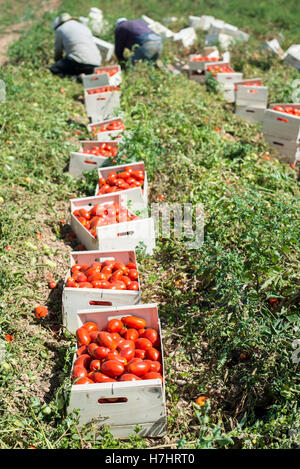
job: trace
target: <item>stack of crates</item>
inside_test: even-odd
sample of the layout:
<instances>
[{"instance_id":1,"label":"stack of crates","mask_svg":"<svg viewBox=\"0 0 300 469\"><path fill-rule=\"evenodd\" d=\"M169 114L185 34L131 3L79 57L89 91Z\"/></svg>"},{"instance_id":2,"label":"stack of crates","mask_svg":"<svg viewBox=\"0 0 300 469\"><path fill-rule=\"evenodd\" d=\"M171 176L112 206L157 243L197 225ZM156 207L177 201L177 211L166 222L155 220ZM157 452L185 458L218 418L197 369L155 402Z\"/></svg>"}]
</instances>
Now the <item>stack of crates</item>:
<instances>
[{"instance_id":1,"label":"stack of crates","mask_svg":"<svg viewBox=\"0 0 300 469\"><path fill-rule=\"evenodd\" d=\"M239 116L252 122L258 122L262 123L264 118L264 112L267 106L268 94L268 88L262 84L262 80L259 78L251 79L238 82L235 83L235 113Z\"/></svg>"},{"instance_id":2,"label":"stack of crates","mask_svg":"<svg viewBox=\"0 0 300 469\"><path fill-rule=\"evenodd\" d=\"M235 72L229 62L219 62L215 64L205 64L205 72L206 78L210 77L218 82L219 84L224 98L227 102L232 103L235 101L235 89L234 87L235 83L241 81L243 77L243 73Z\"/></svg>"},{"instance_id":3,"label":"stack of crates","mask_svg":"<svg viewBox=\"0 0 300 469\"><path fill-rule=\"evenodd\" d=\"M279 159L294 165L300 159L300 104L271 104L267 110L265 110L263 124L263 134L266 141L277 149L280 155Z\"/></svg>"}]
</instances>

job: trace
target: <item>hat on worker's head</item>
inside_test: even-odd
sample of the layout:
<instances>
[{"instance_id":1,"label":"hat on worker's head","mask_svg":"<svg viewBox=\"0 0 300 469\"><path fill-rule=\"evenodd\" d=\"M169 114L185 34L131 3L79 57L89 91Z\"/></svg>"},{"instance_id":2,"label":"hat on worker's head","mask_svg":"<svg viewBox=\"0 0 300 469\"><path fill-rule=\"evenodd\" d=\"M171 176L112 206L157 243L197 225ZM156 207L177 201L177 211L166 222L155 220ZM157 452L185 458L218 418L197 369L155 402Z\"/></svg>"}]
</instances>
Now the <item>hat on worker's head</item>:
<instances>
[{"instance_id":1,"label":"hat on worker's head","mask_svg":"<svg viewBox=\"0 0 300 469\"><path fill-rule=\"evenodd\" d=\"M52 30L56 30L59 26L68 21L73 19L73 17L68 13L62 13L62 14L55 18L52 24L51 28Z\"/></svg>"},{"instance_id":2,"label":"hat on worker's head","mask_svg":"<svg viewBox=\"0 0 300 469\"><path fill-rule=\"evenodd\" d=\"M116 28L119 24L123 22L128 21L128 19L123 17L124 18L118 18L116 21L115 26Z\"/></svg>"}]
</instances>

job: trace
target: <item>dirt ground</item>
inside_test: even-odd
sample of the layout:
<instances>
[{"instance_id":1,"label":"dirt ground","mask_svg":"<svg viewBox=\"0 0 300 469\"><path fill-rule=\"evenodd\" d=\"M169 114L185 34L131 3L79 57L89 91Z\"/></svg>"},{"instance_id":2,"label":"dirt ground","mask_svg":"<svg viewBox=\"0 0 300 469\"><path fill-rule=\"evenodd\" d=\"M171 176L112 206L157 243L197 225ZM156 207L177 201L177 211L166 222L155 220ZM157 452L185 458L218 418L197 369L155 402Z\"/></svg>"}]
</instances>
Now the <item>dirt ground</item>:
<instances>
[{"instance_id":1,"label":"dirt ground","mask_svg":"<svg viewBox=\"0 0 300 469\"><path fill-rule=\"evenodd\" d=\"M1 34L0 41L0 66L6 63L7 59L6 54L9 46L13 41L17 40L21 33L27 29L31 27L32 21L23 21L16 24L10 26ZM43 1L40 6L36 11L35 20L42 15L45 11L54 11L58 9L60 4L60 0L52 0L48 2Z\"/></svg>"}]
</instances>

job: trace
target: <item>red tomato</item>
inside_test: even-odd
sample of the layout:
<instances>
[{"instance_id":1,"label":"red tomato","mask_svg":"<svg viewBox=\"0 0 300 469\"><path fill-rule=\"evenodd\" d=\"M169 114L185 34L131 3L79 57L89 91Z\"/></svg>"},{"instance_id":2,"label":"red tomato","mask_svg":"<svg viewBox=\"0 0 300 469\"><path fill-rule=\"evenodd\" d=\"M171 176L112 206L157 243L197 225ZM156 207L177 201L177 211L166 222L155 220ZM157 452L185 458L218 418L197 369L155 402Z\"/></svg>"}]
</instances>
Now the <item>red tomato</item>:
<instances>
[{"instance_id":1,"label":"red tomato","mask_svg":"<svg viewBox=\"0 0 300 469\"><path fill-rule=\"evenodd\" d=\"M121 319L124 325L125 325L130 328L140 329L145 328L146 324L146 322L144 319L132 316L126 316Z\"/></svg>"},{"instance_id":2,"label":"red tomato","mask_svg":"<svg viewBox=\"0 0 300 469\"><path fill-rule=\"evenodd\" d=\"M119 333L115 332L111 332L111 335L117 346L118 346L119 343L123 340L121 336L120 337Z\"/></svg>"},{"instance_id":3,"label":"red tomato","mask_svg":"<svg viewBox=\"0 0 300 469\"><path fill-rule=\"evenodd\" d=\"M150 379L160 379L162 383L163 382L163 378L161 374L156 372L150 372L146 373L143 377L143 379L147 380Z\"/></svg>"},{"instance_id":4,"label":"red tomato","mask_svg":"<svg viewBox=\"0 0 300 469\"><path fill-rule=\"evenodd\" d=\"M78 366L74 366L72 373L72 377L73 379L86 377L88 373L87 372L87 371L83 366L79 365Z\"/></svg>"},{"instance_id":5,"label":"red tomato","mask_svg":"<svg viewBox=\"0 0 300 469\"><path fill-rule=\"evenodd\" d=\"M146 354L146 351L145 350L137 349L135 351L135 357L137 358L144 359Z\"/></svg>"},{"instance_id":6,"label":"red tomato","mask_svg":"<svg viewBox=\"0 0 300 469\"><path fill-rule=\"evenodd\" d=\"M151 342L153 346L159 346L159 339L157 331L151 328L147 328L141 336L141 337L146 338Z\"/></svg>"},{"instance_id":7,"label":"red tomato","mask_svg":"<svg viewBox=\"0 0 300 469\"><path fill-rule=\"evenodd\" d=\"M87 352L90 356L91 357L95 358L94 352L95 354L95 352L99 347L100 346L95 343L90 343L87 347Z\"/></svg>"},{"instance_id":8,"label":"red tomato","mask_svg":"<svg viewBox=\"0 0 300 469\"><path fill-rule=\"evenodd\" d=\"M131 283L132 283L130 278L127 276L123 275L120 279L126 286L126 289L130 284Z\"/></svg>"},{"instance_id":9,"label":"red tomato","mask_svg":"<svg viewBox=\"0 0 300 469\"><path fill-rule=\"evenodd\" d=\"M122 382L125 381L137 381L142 379L136 375L128 373L123 373L125 374L121 375L119 379L117 380Z\"/></svg>"},{"instance_id":10,"label":"red tomato","mask_svg":"<svg viewBox=\"0 0 300 469\"><path fill-rule=\"evenodd\" d=\"M91 342L96 342L97 337L98 333L98 331L92 331L89 333L91 340Z\"/></svg>"},{"instance_id":11,"label":"red tomato","mask_svg":"<svg viewBox=\"0 0 300 469\"><path fill-rule=\"evenodd\" d=\"M91 371L99 371L101 367L101 361L99 360L92 360L89 367Z\"/></svg>"},{"instance_id":12,"label":"red tomato","mask_svg":"<svg viewBox=\"0 0 300 469\"><path fill-rule=\"evenodd\" d=\"M106 358L109 352L110 352L110 348L100 346L95 350L94 355L95 358L100 360Z\"/></svg>"},{"instance_id":13,"label":"red tomato","mask_svg":"<svg viewBox=\"0 0 300 469\"><path fill-rule=\"evenodd\" d=\"M96 383L102 383L111 382L115 382L116 380L100 372L95 372L93 375L93 381Z\"/></svg>"},{"instance_id":14,"label":"red tomato","mask_svg":"<svg viewBox=\"0 0 300 469\"><path fill-rule=\"evenodd\" d=\"M144 376L149 370L149 365L147 362L143 361L139 361L132 363L128 364L127 369L127 370L130 374L134 374L140 377Z\"/></svg>"},{"instance_id":15,"label":"red tomato","mask_svg":"<svg viewBox=\"0 0 300 469\"><path fill-rule=\"evenodd\" d=\"M93 322L87 322L83 324L83 327L87 330L88 330L89 333L93 331L98 331L99 329L97 325Z\"/></svg>"},{"instance_id":16,"label":"red tomato","mask_svg":"<svg viewBox=\"0 0 300 469\"><path fill-rule=\"evenodd\" d=\"M127 329L124 335L124 338L127 340L132 340L134 343L139 336L139 335L136 329L130 328L132 329Z\"/></svg>"},{"instance_id":17,"label":"red tomato","mask_svg":"<svg viewBox=\"0 0 300 469\"><path fill-rule=\"evenodd\" d=\"M137 265L135 263L131 262L129 262L126 266L128 270L132 269L137 270Z\"/></svg>"},{"instance_id":18,"label":"red tomato","mask_svg":"<svg viewBox=\"0 0 300 469\"><path fill-rule=\"evenodd\" d=\"M79 283L79 288L93 288L93 285L89 282L83 282Z\"/></svg>"},{"instance_id":19,"label":"red tomato","mask_svg":"<svg viewBox=\"0 0 300 469\"><path fill-rule=\"evenodd\" d=\"M161 355L159 351L155 348L153 347L146 350L146 358L153 361L161 361Z\"/></svg>"},{"instance_id":20,"label":"red tomato","mask_svg":"<svg viewBox=\"0 0 300 469\"><path fill-rule=\"evenodd\" d=\"M148 349L152 348L152 344L149 340L145 338L140 337L136 340L135 344L136 348L144 350L148 350Z\"/></svg>"},{"instance_id":21,"label":"red tomato","mask_svg":"<svg viewBox=\"0 0 300 469\"><path fill-rule=\"evenodd\" d=\"M74 366L81 366L85 368L88 368L90 364L91 361L91 357L87 354L83 354L77 358Z\"/></svg>"},{"instance_id":22,"label":"red tomato","mask_svg":"<svg viewBox=\"0 0 300 469\"><path fill-rule=\"evenodd\" d=\"M107 331L113 333L117 332L118 333L122 330L123 326L123 325L122 321L116 318L117 319L112 319L108 322L107 327Z\"/></svg>"},{"instance_id":23,"label":"red tomato","mask_svg":"<svg viewBox=\"0 0 300 469\"><path fill-rule=\"evenodd\" d=\"M44 306L37 306L35 309L35 314L36 318L43 318L47 316L48 314L48 308Z\"/></svg>"},{"instance_id":24,"label":"red tomato","mask_svg":"<svg viewBox=\"0 0 300 469\"><path fill-rule=\"evenodd\" d=\"M160 362L156 361L148 360L143 360L149 364L149 372L163 373L162 372L162 366Z\"/></svg>"},{"instance_id":25,"label":"red tomato","mask_svg":"<svg viewBox=\"0 0 300 469\"><path fill-rule=\"evenodd\" d=\"M138 278L138 271L135 269L130 269L128 275L128 276L132 281L136 281Z\"/></svg>"},{"instance_id":26,"label":"red tomato","mask_svg":"<svg viewBox=\"0 0 300 469\"><path fill-rule=\"evenodd\" d=\"M111 352L109 352L106 358L108 360L117 360L119 361L123 364L124 368L127 364L127 359L119 354L120 353L114 353L115 351Z\"/></svg>"},{"instance_id":27,"label":"red tomato","mask_svg":"<svg viewBox=\"0 0 300 469\"><path fill-rule=\"evenodd\" d=\"M111 360L109 360L102 363L101 368L101 372L113 378L114 378L118 377L124 373L125 369L123 364L119 361L115 359Z\"/></svg>"},{"instance_id":28,"label":"red tomato","mask_svg":"<svg viewBox=\"0 0 300 469\"><path fill-rule=\"evenodd\" d=\"M76 354L78 357L82 355L82 354L86 354L88 353L88 349L86 345L84 345L79 348L78 349L76 353Z\"/></svg>"},{"instance_id":29,"label":"red tomato","mask_svg":"<svg viewBox=\"0 0 300 469\"><path fill-rule=\"evenodd\" d=\"M91 339L88 331L84 327L80 327L76 332L77 339L79 347L80 346L85 345L89 345L91 341Z\"/></svg>"},{"instance_id":30,"label":"red tomato","mask_svg":"<svg viewBox=\"0 0 300 469\"><path fill-rule=\"evenodd\" d=\"M74 385L89 384L93 384L94 382L94 381L87 377L83 377L81 378L73 384L76 384Z\"/></svg>"},{"instance_id":31,"label":"red tomato","mask_svg":"<svg viewBox=\"0 0 300 469\"><path fill-rule=\"evenodd\" d=\"M100 345L109 348L110 350L114 350L116 348L116 344L112 337L111 337L110 333L102 331L100 332L99 332L97 337L97 341L99 344Z\"/></svg>"}]
</instances>

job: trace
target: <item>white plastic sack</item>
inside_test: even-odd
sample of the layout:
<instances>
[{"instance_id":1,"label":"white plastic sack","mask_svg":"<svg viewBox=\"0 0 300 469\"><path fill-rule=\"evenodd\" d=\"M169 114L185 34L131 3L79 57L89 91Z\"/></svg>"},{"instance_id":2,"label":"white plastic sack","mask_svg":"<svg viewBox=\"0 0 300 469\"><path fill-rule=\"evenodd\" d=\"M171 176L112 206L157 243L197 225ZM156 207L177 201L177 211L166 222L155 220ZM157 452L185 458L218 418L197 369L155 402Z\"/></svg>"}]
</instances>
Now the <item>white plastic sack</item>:
<instances>
[{"instance_id":1,"label":"white plastic sack","mask_svg":"<svg viewBox=\"0 0 300 469\"><path fill-rule=\"evenodd\" d=\"M193 27L189 27L183 29L174 35L174 41L178 41L181 42L182 46L186 48L188 48L195 44L197 37L196 33Z\"/></svg>"},{"instance_id":2,"label":"white plastic sack","mask_svg":"<svg viewBox=\"0 0 300 469\"><path fill-rule=\"evenodd\" d=\"M103 29L103 16L102 11L95 7L90 9L88 17L89 19L89 26L93 34L99 35L102 33Z\"/></svg>"}]
</instances>

